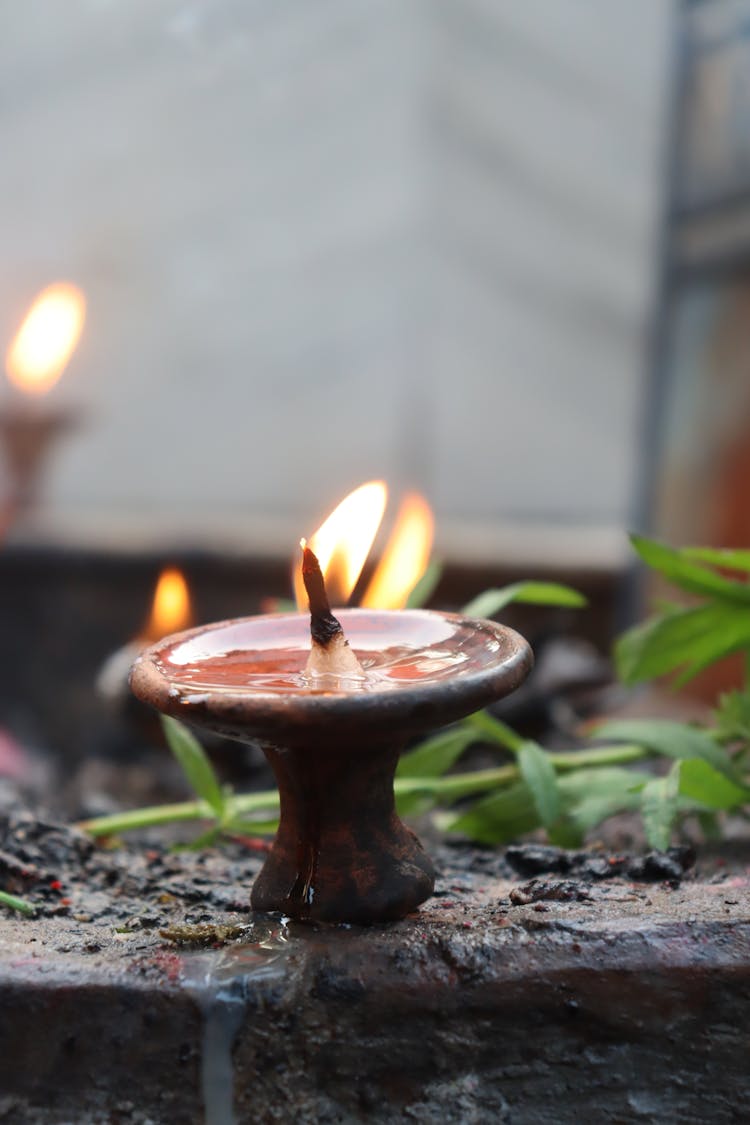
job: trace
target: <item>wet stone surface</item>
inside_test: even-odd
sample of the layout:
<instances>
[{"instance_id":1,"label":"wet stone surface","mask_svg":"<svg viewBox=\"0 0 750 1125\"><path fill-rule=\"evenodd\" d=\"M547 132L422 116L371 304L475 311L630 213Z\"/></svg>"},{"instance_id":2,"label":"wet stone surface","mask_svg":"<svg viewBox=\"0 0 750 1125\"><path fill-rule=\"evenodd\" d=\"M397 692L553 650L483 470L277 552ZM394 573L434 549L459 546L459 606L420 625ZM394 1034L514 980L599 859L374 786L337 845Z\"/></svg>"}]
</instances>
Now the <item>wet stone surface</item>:
<instances>
[{"instance_id":1,"label":"wet stone surface","mask_svg":"<svg viewBox=\"0 0 750 1125\"><path fill-rule=\"evenodd\" d=\"M441 873L433 899L404 921L367 928L296 924L248 912L249 888L265 854L260 840L204 852L174 852L149 844L106 851L72 830L20 816L0 818L0 886L35 903L36 917L0 914L0 1123L119 1123L126 1125L246 1122L623 1122L734 1122L750 1119L747 1062L750 1051L750 883L746 854L693 857L688 851L631 858L603 852L565 853L535 845L500 852L444 847L432 851Z\"/></svg>"}]
</instances>

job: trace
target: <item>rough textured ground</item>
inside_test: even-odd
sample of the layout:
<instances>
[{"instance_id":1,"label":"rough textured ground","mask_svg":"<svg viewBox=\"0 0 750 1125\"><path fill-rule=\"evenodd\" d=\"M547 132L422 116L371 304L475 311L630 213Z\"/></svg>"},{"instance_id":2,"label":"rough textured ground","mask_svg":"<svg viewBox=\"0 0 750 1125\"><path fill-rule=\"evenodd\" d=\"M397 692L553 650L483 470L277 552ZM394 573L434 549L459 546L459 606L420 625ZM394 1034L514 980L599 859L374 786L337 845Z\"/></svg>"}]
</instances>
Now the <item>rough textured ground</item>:
<instances>
[{"instance_id":1,"label":"rough textured ground","mask_svg":"<svg viewBox=\"0 0 750 1125\"><path fill-rule=\"evenodd\" d=\"M20 816L0 821L0 885L35 901L37 917L0 916L0 1121L3 1125L93 1123L128 1125L249 1122L508 1122L525 1125L577 1122L729 1122L749 1120L750 903L748 869L741 856L702 858L692 871L688 852L634 859L593 852L574 856L535 846L497 852L442 848L436 856L442 872L435 897L403 922L369 928L294 926L247 914L248 887L263 858L258 841L206 853L171 853L156 845L106 852L72 831Z\"/></svg>"}]
</instances>

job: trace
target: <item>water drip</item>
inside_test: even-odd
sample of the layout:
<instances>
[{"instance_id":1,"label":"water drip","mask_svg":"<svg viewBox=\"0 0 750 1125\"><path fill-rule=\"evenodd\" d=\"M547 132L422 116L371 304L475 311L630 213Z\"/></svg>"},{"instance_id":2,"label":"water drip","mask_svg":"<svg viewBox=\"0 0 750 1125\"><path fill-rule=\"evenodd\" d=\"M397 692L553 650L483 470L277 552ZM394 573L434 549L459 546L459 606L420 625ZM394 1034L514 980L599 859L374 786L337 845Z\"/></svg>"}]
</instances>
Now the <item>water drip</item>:
<instances>
[{"instance_id":1,"label":"water drip","mask_svg":"<svg viewBox=\"0 0 750 1125\"><path fill-rule=\"evenodd\" d=\"M201 1065L201 1084L205 1125L235 1125L233 1048L244 1019L250 982L279 975L289 947L285 920L269 919L254 926L258 940L230 945L220 950L186 954L183 963L183 978L186 989L193 995L204 1017Z\"/></svg>"}]
</instances>

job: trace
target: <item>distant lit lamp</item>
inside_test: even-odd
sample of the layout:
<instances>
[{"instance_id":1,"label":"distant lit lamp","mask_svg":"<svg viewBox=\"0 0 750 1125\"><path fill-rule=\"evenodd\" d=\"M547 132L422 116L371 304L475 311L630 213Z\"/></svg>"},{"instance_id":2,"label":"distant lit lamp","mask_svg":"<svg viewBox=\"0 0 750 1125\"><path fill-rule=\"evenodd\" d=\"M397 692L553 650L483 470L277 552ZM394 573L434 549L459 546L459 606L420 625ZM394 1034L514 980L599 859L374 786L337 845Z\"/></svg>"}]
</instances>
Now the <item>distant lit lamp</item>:
<instances>
[{"instance_id":1,"label":"distant lit lamp","mask_svg":"<svg viewBox=\"0 0 750 1125\"><path fill-rule=\"evenodd\" d=\"M51 449L58 437L75 423L76 415L71 409L52 408L45 399L46 394L58 381L78 344L84 324L86 303L83 292L71 283L57 283L47 287L37 296L11 344L6 355L6 370L13 397L0 408L0 443L6 478L2 486L0 514L0 535L4 535L16 520L28 513L36 502L40 480Z\"/></svg>"},{"instance_id":2,"label":"distant lit lamp","mask_svg":"<svg viewBox=\"0 0 750 1125\"><path fill-rule=\"evenodd\" d=\"M128 678L131 666L143 650L169 633L187 628L192 623L192 610L189 590L183 574L173 566L162 571L155 588L150 615L146 623L135 638L110 655L103 664L96 678L96 688L100 697L113 707L133 706L133 698L128 688Z\"/></svg>"}]
</instances>

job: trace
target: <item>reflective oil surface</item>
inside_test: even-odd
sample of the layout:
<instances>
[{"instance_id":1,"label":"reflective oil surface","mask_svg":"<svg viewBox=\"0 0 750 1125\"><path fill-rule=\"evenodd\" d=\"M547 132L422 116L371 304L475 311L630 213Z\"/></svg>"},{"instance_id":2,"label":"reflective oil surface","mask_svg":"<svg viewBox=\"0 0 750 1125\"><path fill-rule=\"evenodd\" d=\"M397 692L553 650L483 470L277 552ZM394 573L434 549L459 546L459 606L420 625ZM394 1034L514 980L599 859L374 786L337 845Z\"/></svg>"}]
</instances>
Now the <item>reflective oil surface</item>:
<instances>
[{"instance_id":1,"label":"reflective oil surface","mask_svg":"<svg viewBox=\"0 0 750 1125\"><path fill-rule=\"evenodd\" d=\"M262 616L208 627L191 637L166 644L157 654L155 665L180 693L254 692L270 693L390 691L433 683L503 661L502 640L489 625L424 611L336 610L347 637L363 668L363 676L341 677L309 678L304 671L310 648L309 619L305 614Z\"/></svg>"}]
</instances>

